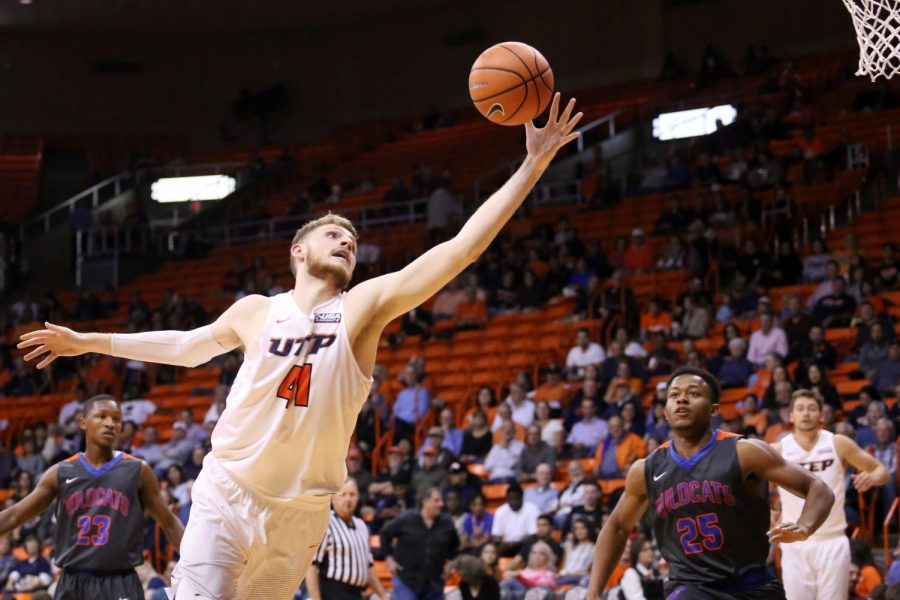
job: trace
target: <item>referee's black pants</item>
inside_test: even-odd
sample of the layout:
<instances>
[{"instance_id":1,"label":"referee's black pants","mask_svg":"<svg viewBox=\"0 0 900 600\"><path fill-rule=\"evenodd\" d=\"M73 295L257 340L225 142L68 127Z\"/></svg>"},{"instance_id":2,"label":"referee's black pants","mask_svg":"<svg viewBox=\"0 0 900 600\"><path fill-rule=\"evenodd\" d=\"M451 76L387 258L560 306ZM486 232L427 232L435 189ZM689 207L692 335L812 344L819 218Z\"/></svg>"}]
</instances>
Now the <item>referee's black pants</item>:
<instances>
[{"instance_id":1,"label":"referee's black pants","mask_svg":"<svg viewBox=\"0 0 900 600\"><path fill-rule=\"evenodd\" d=\"M360 600L365 589L324 577L320 575L319 582L322 600Z\"/></svg>"}]
</instances>

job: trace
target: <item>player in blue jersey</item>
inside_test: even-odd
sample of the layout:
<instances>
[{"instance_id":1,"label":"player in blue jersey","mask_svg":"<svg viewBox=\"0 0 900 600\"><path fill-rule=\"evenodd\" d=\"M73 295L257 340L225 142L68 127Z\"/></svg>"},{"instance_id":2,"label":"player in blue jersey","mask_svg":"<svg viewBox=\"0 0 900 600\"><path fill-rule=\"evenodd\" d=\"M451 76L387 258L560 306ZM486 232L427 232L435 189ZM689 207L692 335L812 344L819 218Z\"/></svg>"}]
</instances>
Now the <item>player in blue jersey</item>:
<instances>
[{"instance_id":1,"label":"player in blue jersey","mask_svg":"<svg viewBox=\"0 0 900 600\"><path fill-rule=\"evenodd\" d=\"M824 522L835 499L830 489L806 470L787 462L766 443L711 429L711 420L718 413L720 389L715 377L702 369L683 367L673 373L668 382L665 412L674 436L646 459L636 461L627 474L624 493L597 539L587 598L597 600L622 553L629 534L646 509L650 511L655 538L671 572L666 598L682 600L715 600L734 597L746 600L785 598L782 584L768 573L765 563L771 541L787 543L806 539ZM796 523L784 523L771 530L767 482L772 482L807 500Z\"/></svg>"},{"instance_id":2,"label":"player in blue jersey","mask_svg":"<svg viewBox=\"0 0 900 600\"><path fill-rule=\"evenodd\" d=\"M100 394L85 402L81 427L85 432L86 450L48 469L34 490L18 503L0 513L0 537L41 513L57 498L57 530L54 550L56 563L63 571L54 596L56 600L139 600L145 597L134 567L143 562L144 509L160 525L175 548L179 547L184 529L180 521L164 503L159 492L159 483L151 467L146 463L114 448L122 427L121 411L114 397Z\"/></svg>"}]
</instances>

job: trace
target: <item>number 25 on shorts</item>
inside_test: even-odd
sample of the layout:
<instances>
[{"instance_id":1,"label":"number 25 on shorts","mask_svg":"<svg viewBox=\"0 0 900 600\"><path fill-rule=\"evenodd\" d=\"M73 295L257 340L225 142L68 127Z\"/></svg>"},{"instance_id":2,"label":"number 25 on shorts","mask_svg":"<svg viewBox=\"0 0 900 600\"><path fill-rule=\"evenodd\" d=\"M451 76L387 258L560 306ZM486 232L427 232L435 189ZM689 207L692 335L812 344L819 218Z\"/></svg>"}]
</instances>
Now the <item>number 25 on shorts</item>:
<instances>
[{"instance_id":1,"label":"number 25 on shorts","mask_svg":"<svg viewBox=\"0 0 900 600\"><path fill-rule=\"evenodd\" d=\"M304 407L308 406L310 383L312 364L294 365L282 381L278 388L277 397L286 401L285 409L290 408L291 405L295 406Z\"/></svg>"}]
</instances>

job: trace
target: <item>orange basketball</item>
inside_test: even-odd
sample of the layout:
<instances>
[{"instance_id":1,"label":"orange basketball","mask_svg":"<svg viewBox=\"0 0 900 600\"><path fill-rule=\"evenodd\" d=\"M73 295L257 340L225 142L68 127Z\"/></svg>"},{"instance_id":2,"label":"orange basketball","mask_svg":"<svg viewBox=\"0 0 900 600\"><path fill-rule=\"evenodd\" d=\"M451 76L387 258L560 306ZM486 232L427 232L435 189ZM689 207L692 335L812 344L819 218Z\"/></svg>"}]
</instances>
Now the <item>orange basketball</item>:
<instances>
[{"instance_id":1,"label":"orange basketball","mask_svg":"<svg viewBox=\"0 0 900 600\"><path fill-rule=\"evenodd\" d=\"M505 42L488 48L477 59L470 70L469 89L471 98L479 112L489 120L500 125L520 125L532 120L542 113L550 103L554 87L554 77L548 62L535 48L521 42Z\"/></svg>"}]
</instances>

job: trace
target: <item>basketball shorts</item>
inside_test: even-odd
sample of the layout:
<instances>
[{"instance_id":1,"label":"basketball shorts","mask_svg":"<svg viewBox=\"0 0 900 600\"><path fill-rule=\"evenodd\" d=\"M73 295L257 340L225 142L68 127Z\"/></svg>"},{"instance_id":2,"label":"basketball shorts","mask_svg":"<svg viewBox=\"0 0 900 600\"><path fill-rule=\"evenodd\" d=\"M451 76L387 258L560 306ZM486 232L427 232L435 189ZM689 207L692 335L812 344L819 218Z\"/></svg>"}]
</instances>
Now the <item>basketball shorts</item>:
<instances>
[{"instance_id":1,"label":"basketball shorts","mask_svg":"<svg viewBox=\"0 0 900 600\"><path fill-rule=\"evenodd\" d=\"M74 571L64 569L54 595L54 600L143 600L145 596L141 583L135 571L126 571L118 573L92 573L85 571Z\"/></svg>"},{"instance_id":2,"label":"basketball shorts","mask_svg":"<svg viewBox=\"0 0 900 600\"><path fill-rule=\"evenodd\" d=\"M330 495L305 497L288 503L267 501L235 482L211 454L204 459L204 466L192 489L192 507L180 550L180 560L173 574L173 587L169 595L176 600L196 600L200 598L219 600L290 600L299 587L326 532L330 511Z\"/></svg>"},{"instance_id":3,"label":"basketball shorts","mask_svg":"<svg viewBox=\"0 0 900 600\"><path fill-rule=\"evenodd\" d=\"M801 600L812 598L819 600L846 600L849 584L850 550L849 540L843 533L823 538L815 537L803 541L780 545L782 578L788 600Z\"/></svg>"},{"instance_id":4,"label":"basketball shorts","mask_svg":"<svg viewBox=\"0 0 900 600\"><path fill-rule=\"evenodd\" d=\"M783 600L785 596L784 589L780 581L771 577L765 570L761 569L746 573L744 577L737 580L729 580L717 582L712 582L708 585L680 583L675 581L669 581L666 585L666 600ZM740 579L746 579L746 584L741 584Z\"/></svg>"}]
</instances>

